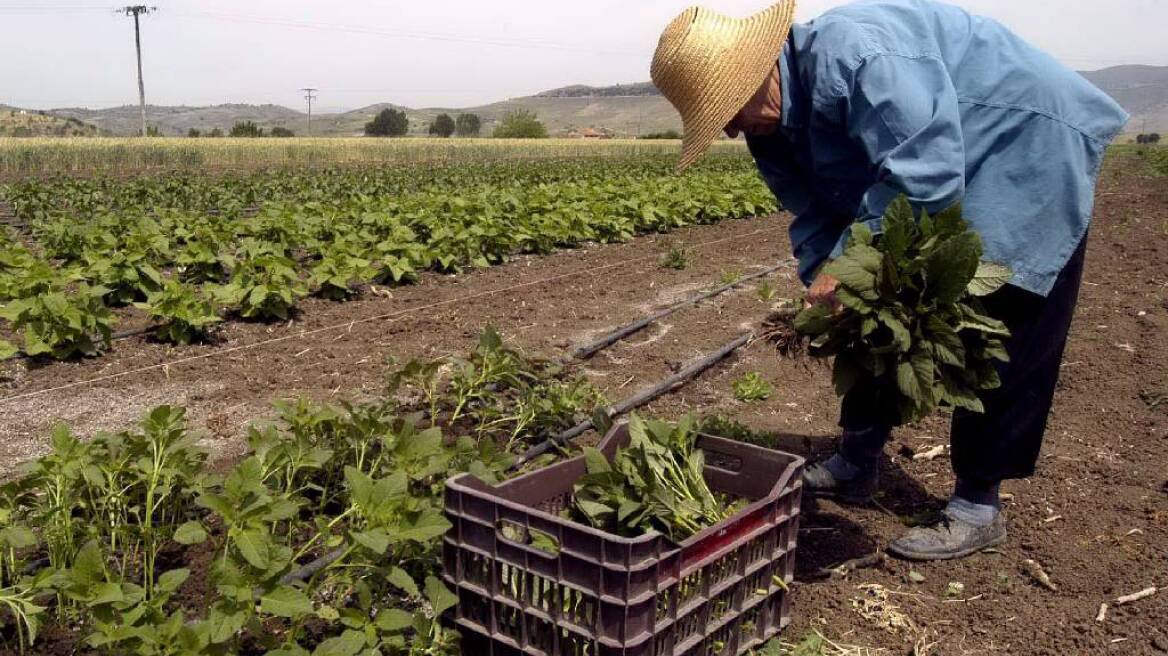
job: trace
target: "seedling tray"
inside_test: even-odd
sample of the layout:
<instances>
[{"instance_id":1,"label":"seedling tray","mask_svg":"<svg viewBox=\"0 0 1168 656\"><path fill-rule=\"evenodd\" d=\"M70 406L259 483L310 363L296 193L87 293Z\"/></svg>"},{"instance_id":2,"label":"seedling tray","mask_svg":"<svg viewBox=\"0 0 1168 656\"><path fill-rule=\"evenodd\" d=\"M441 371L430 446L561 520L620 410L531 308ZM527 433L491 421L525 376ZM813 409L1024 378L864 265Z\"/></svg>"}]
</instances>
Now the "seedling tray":
<instances>
[{"instance_id":1,"label":"seedling tray","mask_svg":"<svg viewBox=\"0 0 1168 656\"><path fill-rule=\"evenodd\" d=\"M733 516L677 544L655 531L633 538L620 537L565 518L558 514L569 506L574 483L586 472L582 455L493 486L465 473L447 481L444 512L453 526L443 540L444 577L458 595L455 619L462 635L462 654L480 656L683 656L738 656L774 637L790 620L790 603L786 588L792 579L800 513L802 457L703 434L696 443L706 456L705 478L713 490L750 502ZM629 439L627 422L614 426L598 446L610 460Z\"/></svg>"}]
</instances>

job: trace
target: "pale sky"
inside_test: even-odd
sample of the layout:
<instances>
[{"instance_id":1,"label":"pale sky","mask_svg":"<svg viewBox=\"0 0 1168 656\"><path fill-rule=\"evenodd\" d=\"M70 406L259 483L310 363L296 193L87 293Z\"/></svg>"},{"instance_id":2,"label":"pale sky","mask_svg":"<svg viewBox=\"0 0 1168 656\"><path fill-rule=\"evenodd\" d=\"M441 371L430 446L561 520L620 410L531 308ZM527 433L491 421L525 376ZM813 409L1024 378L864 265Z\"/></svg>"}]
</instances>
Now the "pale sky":
<instances>
[{"instance_id":1,"label":"pale sky","mask_svg":"<svg viewBox=\"0 0 1168 656\"><path fill-rule=\"evenodd\" d=\"M599 85L647 80L649 60L663 26L694 0L592 0L588 2L553 0L436 0L418 1L331 0L154 0L159 12L143 18L144 70L148 103L164 105L203 105L229 102L272 103L303 109L301 87L319 87L319 110L352 109L379 101L411 106L471 106L575 83ZM137 103L132 20L93 0L0 0L0 103L31 108L77 106L104 107ZM1128 63L1168 65L1168 0L956 0L956 4L999 20L1075 69L1087 70ZM767 6L766 0L700 0L709 8L742 17ZM797 20L806 21L842 0L801 0Z\"/></svg>"}]
</instances>

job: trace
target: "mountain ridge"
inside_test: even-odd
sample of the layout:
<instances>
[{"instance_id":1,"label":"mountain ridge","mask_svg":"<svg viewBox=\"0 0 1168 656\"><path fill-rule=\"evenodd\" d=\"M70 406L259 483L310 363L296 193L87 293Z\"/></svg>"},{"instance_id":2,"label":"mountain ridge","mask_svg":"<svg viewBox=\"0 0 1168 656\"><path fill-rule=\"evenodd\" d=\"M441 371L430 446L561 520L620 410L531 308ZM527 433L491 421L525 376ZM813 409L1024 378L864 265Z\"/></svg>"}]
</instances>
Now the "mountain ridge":
<instances>
[{"instance_id":1,"label":"mountain ridge","mask_svg":"<svg viewBox=\"0 0 1168 656\"><path fill-rule=\"evenodd\" d=\"M439 114L476 113L483 120L483 135L488 135L505 113L517 109L533 110L545 124L552 135L563 135L580 128L604 128L620 136L635 136L651 132L682 128L677 114L649 81L601 86L571 85L524 96L466 108L435 107L412 108L393 103L376 103L348 111L313 115L312 136L350 136L362 134L363 126L380 110L388 107L404 111L410 120L410 134L425 135L430 121ZM303 136L308 117L301 111L274 104L229 103L209 106L147 106L148 122L167 136L185 136L192 127L205 134L216 127L226 133L235 122L250 120L266 130L276 127L288 128ZM1080 73L1115 99L1134 117L1126 129L1130 133L1150 131L1168 132L1168 66L1124 65ZM135 135L141 122L136 104L116 107L99 109L72 107L44 110L49 114L94 125L104 133Z\"/></svg>"}]
</instances>

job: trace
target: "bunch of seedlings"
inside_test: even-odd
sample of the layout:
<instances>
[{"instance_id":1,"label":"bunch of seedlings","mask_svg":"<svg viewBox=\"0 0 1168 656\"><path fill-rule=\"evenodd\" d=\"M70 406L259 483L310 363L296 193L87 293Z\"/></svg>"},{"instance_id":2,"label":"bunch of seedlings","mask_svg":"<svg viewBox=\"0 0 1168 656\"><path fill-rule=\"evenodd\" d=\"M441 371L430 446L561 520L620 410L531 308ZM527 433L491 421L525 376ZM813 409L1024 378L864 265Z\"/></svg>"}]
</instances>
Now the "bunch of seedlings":
<instances>
[{"instance_id":1,"label":"bunch of seedlings","mask_svg":"<svg viewBox=\"0 0 1168 656\"><path fill-rule=\"evenodd\" d=\"M694 446L698 435L691 418L685 417L676 424L641 418L633 413L629 426L629 446L618 449L611 463L602 452L594 448L584 449L587 472L574 486L572 517L594 527L623 536L637 536L649 531L657 531L676 541L681 541L730 516L738 508L712 493L704 477L704 453Z\"/></svg>"},{"instance_id":2,"label":"bunch of seedlings","mask_svg":"<svg viewBox=\"0 0 1168 656\"><path fill-rule=\"evenodd\" d=\"M859 384L871 385L882 404L898 410L900 424L919 420L940 407L985 411L979 393L1001 386L995 363L1009 360L1003 341L1010 333L1002 322L986 314L979 298L995 292L1013 277L1009 268L981 261L982 245L979 235L967 227L958 206L933 216L921 211L918 219L905 197L893 200L882 218L882 232L877 236L864 224L854 225L845 251L821 270L840 281L835 294L840 307L818 304L804 310L794 319L794 327L809 339L809 354L819 357L834 357L833 380L836 392L842 396Z\"/></svg>"}]
</instances>

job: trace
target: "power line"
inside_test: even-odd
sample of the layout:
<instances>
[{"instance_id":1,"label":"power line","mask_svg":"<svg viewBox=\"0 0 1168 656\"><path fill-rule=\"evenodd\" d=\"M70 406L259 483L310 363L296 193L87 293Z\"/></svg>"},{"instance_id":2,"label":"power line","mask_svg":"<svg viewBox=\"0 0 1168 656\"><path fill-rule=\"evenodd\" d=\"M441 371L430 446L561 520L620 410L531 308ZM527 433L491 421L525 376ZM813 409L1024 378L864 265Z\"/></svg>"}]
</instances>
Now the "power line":
<instances>
[{"instance_id":1,"label":"power line","mask_svg":"<svg viewBox=\"0 0 1168 656\"><path fill-rule=\"evenodd\" d=\"M302 88L301 91L306 92L304 97L307 103L307 127L306 136L311 136L312 118L312 102L317 97L313 94L319 89L311 88Z\"/></svg>"},{"instance_id":2,"label":"power line","mask_svg":"<svg viewBox=\"0 0 1168 656\"><path fill-rule=\"evenodd\" d=\"M135 42L137 55L137 67L141 121L141 137L147 137L146 109L142 65L141 43L139 21L140 16L149 14L157 11L157 7L151 7L143 5L132 5L118 9L117 12L133 17L134 23Z\"/></svg>"}]
</instances>

